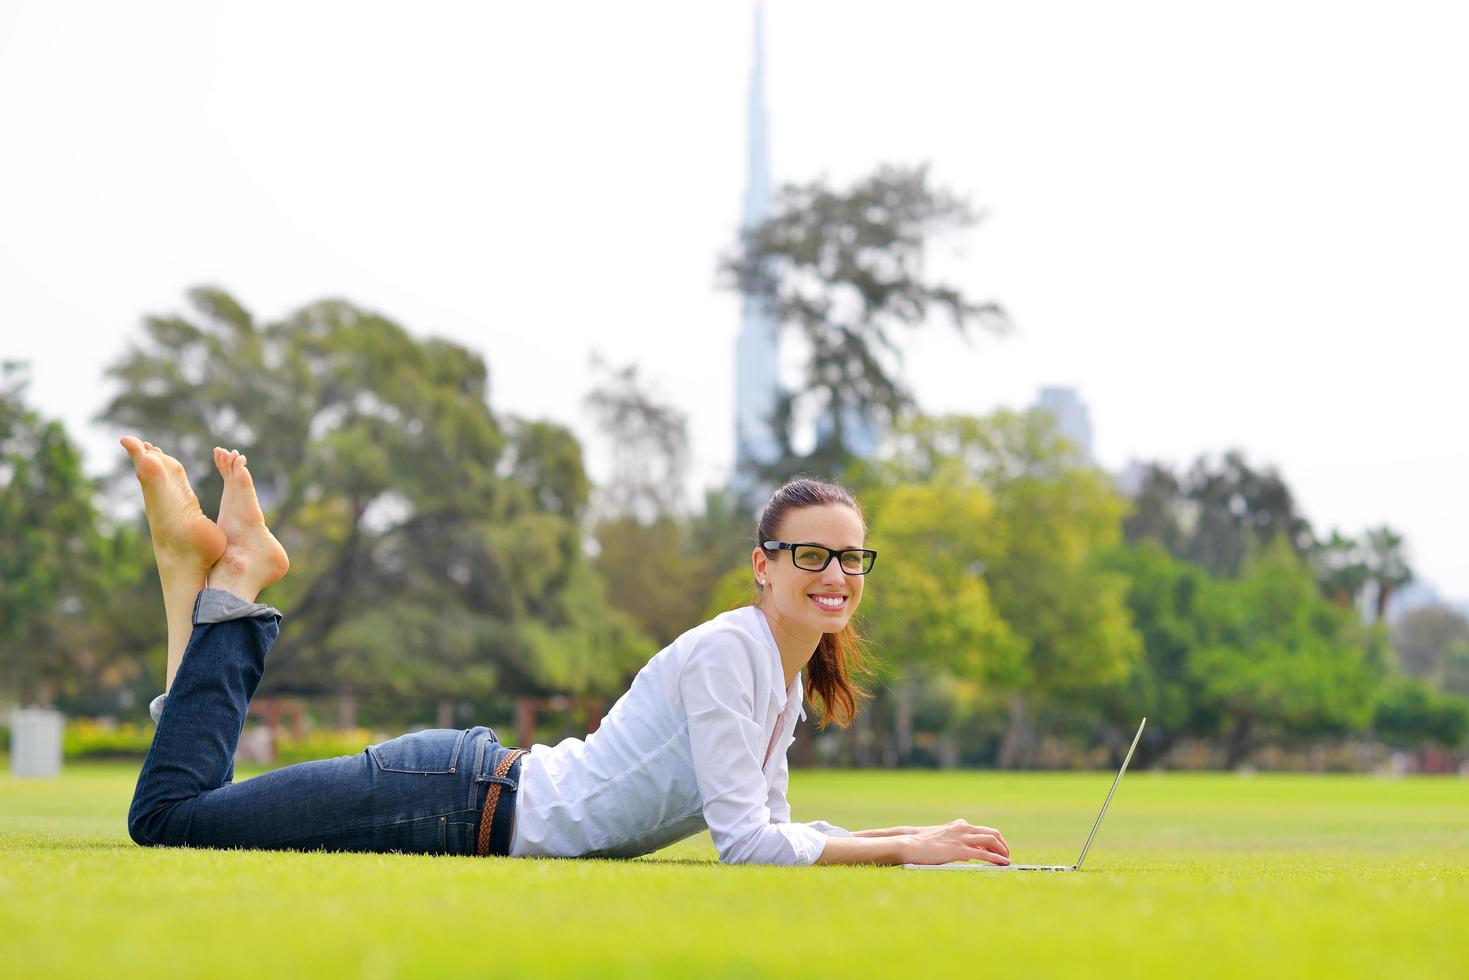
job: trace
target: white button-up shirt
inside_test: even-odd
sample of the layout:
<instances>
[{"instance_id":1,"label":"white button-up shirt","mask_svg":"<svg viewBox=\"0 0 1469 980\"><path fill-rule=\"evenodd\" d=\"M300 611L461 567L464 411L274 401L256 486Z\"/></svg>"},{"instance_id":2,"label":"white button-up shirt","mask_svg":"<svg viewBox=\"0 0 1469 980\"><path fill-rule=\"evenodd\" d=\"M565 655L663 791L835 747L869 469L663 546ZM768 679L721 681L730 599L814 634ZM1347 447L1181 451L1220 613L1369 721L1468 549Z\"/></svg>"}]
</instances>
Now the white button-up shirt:
<instances>
[{"instance_id":1,"label":"white button-up shirt","mask_svg":"<svg viewBox=\"0 0 1469 980\"><path fill-rule=\"evenodd\" d=\"M722 863L812 864L821 855L828 837L853 835L824 821L790 823L787 754L798 718L805 718L801 675L785 688L780 653L762 611L752 606L726 612L682 635L641 668L630 687L587 739L567 738L553 746L537 743L522 757L510 856L631 857L649 853L708 828Z\"/></svg>"}]
</instances>

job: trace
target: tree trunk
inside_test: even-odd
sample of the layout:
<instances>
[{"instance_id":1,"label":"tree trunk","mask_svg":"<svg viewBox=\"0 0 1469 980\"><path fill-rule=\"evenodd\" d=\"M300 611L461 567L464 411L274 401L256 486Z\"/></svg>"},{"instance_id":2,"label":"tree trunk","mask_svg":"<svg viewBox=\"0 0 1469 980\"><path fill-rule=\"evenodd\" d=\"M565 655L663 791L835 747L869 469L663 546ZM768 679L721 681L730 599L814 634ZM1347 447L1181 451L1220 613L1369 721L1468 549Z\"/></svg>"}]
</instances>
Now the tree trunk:
<instances>
[{"instance_id":1,"label":"tree trunk","mask_svg":"<svg viewBox=\"0 0 1469 980\"><path fill-rule=\"evenodd\" d=\"M954 735L946 732L936 736L936 752L940 768L945 769L953 769L958 768L960 761L960 755L957 740Z\"/></svg>"},{"instance_id":2,"label":"tree trunk","mask_svg":"<svg viewBox=\"0 0 1469 980\"><path fill-rule=\"evenodd\" d=\"M850 729L853 745L854 765L859 768L870 768L874 766L873 739L873 714L876 710L879 698L874 696L874 699L858 711Z\"/></svg>"},{"instance_id":3,"label":"tree trunk","mask_svg":"<svg viewBox=\"0 0 1469 980\"><path fill-rule=\"evenodd\" d=\"M792 746L789 761L791 766L795 768L811 768L814 763L814 749L815 725L808 710L808 719L798 721L794 732L796 739Z\"/></svg>"},{"instance_id":4,"label":"tree trunk","mask_svg":"<svg viewBox=\"0 0 1469 980\"><path fill-rule=\"evenodd\" d=\"M348 730L357 728L357 699L355 694L349 691L342 691L338 694L336 717L336 725L339 730Z\"/></svg>"},{"instance_id":5,"label":"tree trunk","mask_svg":"<svg viewBox=\"0 0 1469 980\"><path fill-rule=\"evenodd\" d=\"M897 689L895 696L894 727L896 755L896 765L901 766L909 766L912 762L913 736L913 707L915 682L910 674L905 674Z\"/></svg>"},{"instance_id":6,"label":"tree trunk","mask_svg":"<svg viewBox=\"0 0 1469 980\"><path fill-rule=\"evenodd\" d=\"M437 709L437 727L442 728L452 728L454 720L454 705L451 699L442 699L438 702Z\"/></svg>"},{"instance_id":7,"label":"tree trunk","mask_svg":"<svg viewBox=\"0 0 1469 980\"><path fill-rule=\"evenodd\" d=\"M1226 749L1225 768L1231 770L1238 768L1248 756L1253 747L1251 719L1247 718L1240 718L1234 725L1226 741Z\"/></svg>"},{"instance_id":8,"label":"tree trunk","mask_svg":"<svg viewBox=\"0 0 1469 980\"><path fill-rule=\"evenodd\" d=\"M886 733L891 731L892 691L884 688L879 693L874 705L880 705L880 711L874 715L868 734L872 768L894 768L897 761L892 738Z\"/></svg>"},{"instance_id":9,"label":"tree trunk","mask_svg":"<svg viewBox=\"0 0 1469 980\"><path fill-rule=\"evenodd\" d=\"M1376 599L1375 618L1375 622L1380 623L1384 622L1386 609L1388 603L1394 590L1392 586L1380 582Z\"/></svg>"},{"instance_id":10,"label":"tree trunk","mask_svg":"<svg viewBox=\"0 0 1469 980\"><path fill-rule=\"evenodd\" d=\"M1009 701L1010 713L1009 726L1000 748L999 769L1014 769L1030 767L1033 759L1035 738L1034 724L1023 694L1019 692L1012 692Z\"/></svg>"}]
</instances>

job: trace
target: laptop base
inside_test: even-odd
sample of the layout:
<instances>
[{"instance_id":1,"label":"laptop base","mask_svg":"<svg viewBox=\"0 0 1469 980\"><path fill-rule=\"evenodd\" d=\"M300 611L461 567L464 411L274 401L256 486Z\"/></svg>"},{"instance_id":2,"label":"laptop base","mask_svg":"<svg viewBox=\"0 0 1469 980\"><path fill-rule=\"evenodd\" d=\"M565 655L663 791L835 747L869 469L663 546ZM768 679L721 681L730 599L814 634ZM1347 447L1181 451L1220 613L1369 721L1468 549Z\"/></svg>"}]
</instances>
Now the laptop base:
<instances>
[{"instance_id":1,"label":"laptop base","mask_svg":"<svg viewBox=\"0 0 1469 980\"><path fill-rule=\"evenodd\" d=\"M1087 838L1076 863L1072 866L998 865L975 861L967 862L962 861L936 865L905 863L902 868L914 870L986 871L1079 871L1121 779L1126 771L1146 724L1146 717L1143 717L1132 742Z\"/></svg>"},{"instance_id":2,"label":"laptop base","mask_svg":"<svg viewBox=\"0 0 1469 980\"><path fill-rule=\"evenodd\" d=\"M966 863L959 862L935 865L911 864L903 864L904 868L916 870L972 871L1038 871L1063 872L1079 870L1074 866L998 865L984 863Z\"/></svg>"}]
</instances>

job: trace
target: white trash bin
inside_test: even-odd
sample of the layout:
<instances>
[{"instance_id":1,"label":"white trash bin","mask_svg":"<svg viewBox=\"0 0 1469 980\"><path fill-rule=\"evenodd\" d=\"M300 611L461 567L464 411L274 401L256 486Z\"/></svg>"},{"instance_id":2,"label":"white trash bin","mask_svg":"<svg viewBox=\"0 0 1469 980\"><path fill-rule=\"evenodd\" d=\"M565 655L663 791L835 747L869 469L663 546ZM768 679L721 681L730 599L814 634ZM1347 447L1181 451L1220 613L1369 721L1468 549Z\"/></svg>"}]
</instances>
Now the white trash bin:
<instances>
[{"instance_id":1,"label":"white trash bin","mask_svg":"<svg viewBox=\"0 0 1469 980\"><path fill-rule=\"evenodd\" d=\"M64 719L60 712L40 707L14 710L11 715L11 765L13 776L53 778L60 775L62 764L62 738Z\"/></svg>"}]
</instances>

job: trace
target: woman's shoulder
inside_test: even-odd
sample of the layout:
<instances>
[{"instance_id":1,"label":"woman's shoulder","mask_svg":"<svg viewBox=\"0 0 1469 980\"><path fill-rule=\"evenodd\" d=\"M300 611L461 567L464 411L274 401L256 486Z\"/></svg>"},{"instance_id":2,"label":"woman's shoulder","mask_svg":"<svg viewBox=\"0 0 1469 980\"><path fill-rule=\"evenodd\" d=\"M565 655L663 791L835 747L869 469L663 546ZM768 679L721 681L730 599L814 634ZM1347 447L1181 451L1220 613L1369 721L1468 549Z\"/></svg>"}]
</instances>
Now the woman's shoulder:
<instances>
[{"instance_id":1,"label":"woman's shoulder","mask_svg":"<svg viewBox=\"0 0 1469 980\"><path fill-rule=\"evenodd\" d=\"M761 612L754 606L746 606L724 612L689 630L675 641L681 668L695 664L710 666L719 664L726 665L732 660L745 661L755 666L757 677L765 673L769 665L771 640Z\"/></svg>"},{"instance_id":2,"label":"woman's shoulder","mask_svg":"<svg viewBox=\"0 0 1469 980\"><path fill-rule=\"evenodd\" d=\"M769 631L764 622L763 614L756 606L742 606L721 613L691 629L684 634L693 643L740 641L756 647L764 647L768 641Z\"/></svg>"}]
</instances>

